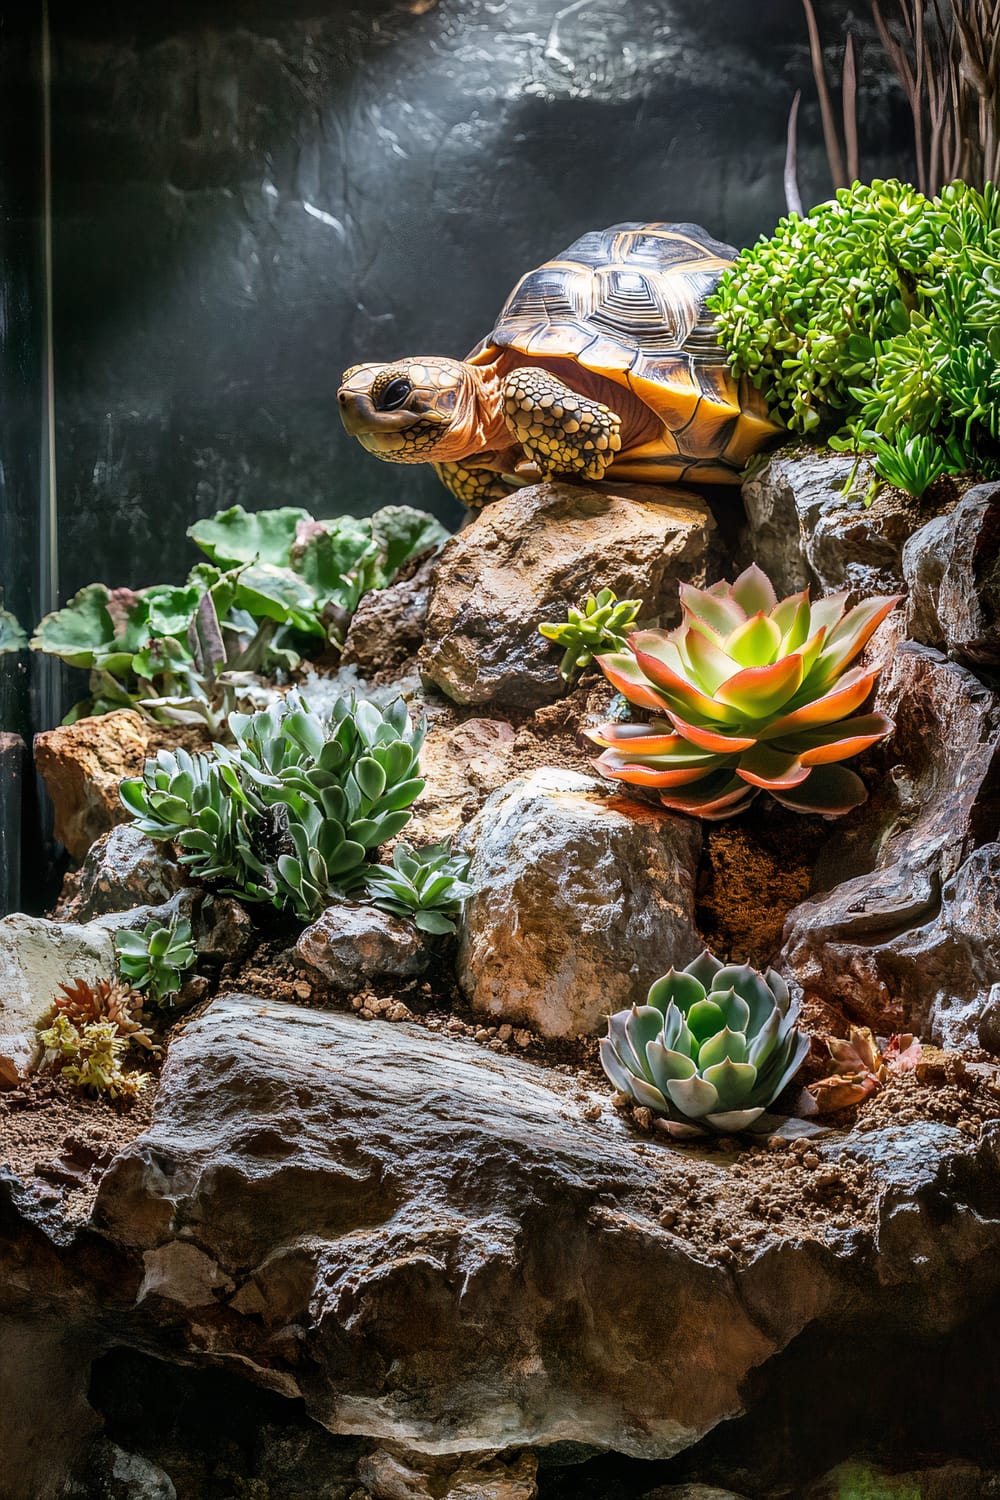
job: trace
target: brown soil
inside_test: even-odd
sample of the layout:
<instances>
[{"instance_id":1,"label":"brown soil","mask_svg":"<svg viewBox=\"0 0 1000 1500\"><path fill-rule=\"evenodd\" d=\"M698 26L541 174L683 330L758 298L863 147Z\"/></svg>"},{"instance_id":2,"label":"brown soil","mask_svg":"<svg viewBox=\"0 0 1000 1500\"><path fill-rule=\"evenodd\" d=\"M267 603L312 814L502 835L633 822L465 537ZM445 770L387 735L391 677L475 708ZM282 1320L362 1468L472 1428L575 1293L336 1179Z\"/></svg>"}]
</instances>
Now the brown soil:
<instances>
[{"instance_id":1,"label":"brown soil","mask_svg":"<svg viewBox=\"0 0 1000 1500\"><path fill-rule=\"evenodd\" d=\"M707 826L696 915L707 946L718 956L765 967L775 961L781 946L782 929L788 913L808 896L817 849L826 835L818 820L799 816L794 823L764 799L739 821Z\"/></svg>"},{"instance_id":2,"label":"brown soil","mask_svg":"<svg viewBox=\"0 0 1000 1500\"><path fill-rule=\"evenodd\" d=\"M12 1090L0 1093L0 1168L21 1177L33 1202L41 1212L55 1212L67 1227L83 1223L90 1214L100 1177L114 1156L146 1129L151 1119L155 1091L155 1078L134 1101L115 1103L87 1095L52 1074L39 1074Z\"/></svg>"}]
</instances>

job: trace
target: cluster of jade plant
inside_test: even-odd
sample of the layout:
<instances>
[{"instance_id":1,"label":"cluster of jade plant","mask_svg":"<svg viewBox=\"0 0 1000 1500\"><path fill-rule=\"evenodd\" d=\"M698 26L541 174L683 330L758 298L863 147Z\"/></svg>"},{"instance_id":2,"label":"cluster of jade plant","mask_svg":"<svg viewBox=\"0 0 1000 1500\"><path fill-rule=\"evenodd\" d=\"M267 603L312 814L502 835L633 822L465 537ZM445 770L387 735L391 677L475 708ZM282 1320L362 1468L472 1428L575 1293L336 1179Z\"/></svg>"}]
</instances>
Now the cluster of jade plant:
<instances>
[{"instance_id":1,"label":"cluster of jade plant","mask_svg":"<svg viewBox=\"0 0 1000 1500\"><path fill-rule=\"evenodd\" d=\"M120 796L138 828L153 839L173 841L180 860L195 877L251 902L267 902L309 921L334 900L364 888L370 854L406 827L410 807L423 788L418 759L425 727L413 725L401 699L383 712L371 702L343 697L334 705L329 721L322 720L295 691L264 710L228 716L234 746L215 745L209 755L162 751L146 762L142 777L123 781Z\"/></svg>"},{"instance_id":2,"label":"cluster of jade plant","mask_svg":"<svg viewBox=\"0 0 1000 1500\"><path fill-rule=\"evenodd\" d=\"M565 622L543 622L539 627L540 634L564 649L559 672L568 683L579 672L590 665L597 654L623 649L628 632L636 623L642 604L641 600L618 600L614 590L605 587L596 595L589 595L581 607L569 606Z\"/></svg>"},{"instance_id":3,"label":"cluster of jade plant","mask_svg":"<svg viewBox=\"0 0 1000 1500\"><path fill-rule=\"evenodd\" d=\"M411 918L419 930L436 935L454 932L465 901L474 891L466 879L471 862L467 856L453 854L449 840L419 849L400 841L393 850L391 866L376 866L367 875L367 898L376 906L396 916Z\"/></svg>"},{"instance_id":4,"label":"cluster of jade plant","mask_svg":"<svg viewBox=\"0 0 1000 1500\"><path fill-rule=\"evenodd\" d=\"M972 471L994 475L1000 468L1000 192L989 183L982 192L956 181L931 200L910 187L893 180L853 184L803 218L793 213L780 222L774 234L742 253L710 300L733 371L748 377L764 394L775 415L793 431L832 438L835 447L871 451L877 476L918 496L939 474Z\"/></svg>"},{"instance_id":5,"label":"cluster of jade plant","mask_svg":"<svg viewBox=\"0 0 1000 1500\"><path fill-rule=\"evenodd\" d=\"M57 1073L80 1089L114 1098L134 1098L148 1082L148 1074L123 1067L124 1060L134 1047L150 1056L158 1050L143 1017L143 996L116 978L91 982L80 981L64 986L55 998L53 1012L37 1034L42 1051L39 1068Z\"/></svg>"},{"instance_id":6,"label":"cluster of jade plant","mask_svg":"<svg viewBox=\"0 0 1000 1500\"><path fill-rule=\"evenodd\" d=\"M144 993L152 1002L160 1003L181 990L185 975L193 966L196 958L190 920L175 917L166 923L151 919L141 933L122 929L114 937L118 970L133 990Z\"/></svg>"},{"instance_id":7,"label":"cluster of jade plant","mask_svg":"<svg viewBox=\"0 0 1000 1500\"><path fill-rule=\"evenodd\" d=\"M747 965L724 965L706 950L683 970L672 969L650 987L646 1004L621 1011L609 1017L608 1034L599 1047L602 1065L612 1083L637 1104L666 1117L669 1129L676 1134L741 1131L754 1124L797 1072L809 1048L809 1039L795 1027L798 1010L783 979L770 969L765 976Z\"/></svg>"},{"instance_id":8,"label":"cluster of jade plant","mask_svg":"<svg viewBox=\"0 0 1000 1500\"><path fill-rule=\"evenodd\" d=\"M873 689L878 667L851 666L876 628L899 600L877 596L845 611L846 594L836 594L811 603L808 589L779 601L767 576L753 564L731 585L722 581L707 589L681 584L682 623L672 631L644 630L631 633L624 650L598 657L602 672L630 703L654 715L648 722L606 723L587 734L604 750L595 765L606 777L657 791L664 806L710 820L741 813L762 789L791 809L834 817L866 800L861 778L839 763L878 742L892 730L892 721L876 713L857 713Z\"/></svg>"},{"instance_id":9,"label":"cluster of jade plant","mask_svg":"<svg viewBox=\"0 0 1000 1500\"><path fill-rule=\"evenodd\" d=\"M210 560L195 565L183 586L155 585L138 590L91 584L38 624L31 648L90 671L90 694L67 715L67 720L129 706L157 719L203 722L214 736L224 733L228 714L261 674L280 675L342 643L347 625L366 591L387 586L406 561L443 542L448 534L431 515L403 506L385 507L369 518L344 517L320 521L295 506L254 513L235 506L191 527L188 533Z\"/></svg>"}]
</instances>

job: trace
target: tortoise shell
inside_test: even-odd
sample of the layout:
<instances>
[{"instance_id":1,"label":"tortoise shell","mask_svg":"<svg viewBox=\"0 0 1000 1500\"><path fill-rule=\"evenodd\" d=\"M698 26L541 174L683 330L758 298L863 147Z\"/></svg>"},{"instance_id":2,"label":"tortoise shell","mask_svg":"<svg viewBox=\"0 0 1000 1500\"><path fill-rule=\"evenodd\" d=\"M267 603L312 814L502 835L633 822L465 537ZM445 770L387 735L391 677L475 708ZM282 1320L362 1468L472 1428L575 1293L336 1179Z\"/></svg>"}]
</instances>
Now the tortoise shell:
<instances>
[{"instance_id":1,"label":"tortoise shell","mask_svg":"<svg viewBox=\"0 0 1000 1500\"><path fill-rule=\"evenodd\" d=\"M615 387L628 389L658 421L646 424L642 442L624 447L612 466L614 477L657 482L682 480L735 481L751 455L777 430L758 391L732 377L705 301L738 253L694 224L626 223L583 235L561 254L525 275L510 294L493 331L467 358L471 365L496 364L502 372L516 365L537 364L556 373L568 385L616 409Z\"/></svg>"}]
</instances>

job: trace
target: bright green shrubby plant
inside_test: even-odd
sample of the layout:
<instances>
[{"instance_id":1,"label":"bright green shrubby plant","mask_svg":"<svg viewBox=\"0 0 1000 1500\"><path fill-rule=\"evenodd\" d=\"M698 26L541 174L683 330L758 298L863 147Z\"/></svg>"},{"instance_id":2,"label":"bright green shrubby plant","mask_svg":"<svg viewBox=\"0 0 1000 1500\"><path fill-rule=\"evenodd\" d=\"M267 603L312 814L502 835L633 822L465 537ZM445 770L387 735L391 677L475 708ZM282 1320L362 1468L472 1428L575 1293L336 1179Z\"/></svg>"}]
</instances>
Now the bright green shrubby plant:
<instances>
[{"instance_id":1,"label":"bright green shrubby plant","mask_svg":"<svg viewBox=\"0 0 1000 1500\"><path fill-rule=\"evenodd\" d=\"M466 880L470 862L468 857L453 854L448 840L443 842L417 850L402 842L394 848L391 867L377 866L368 876L368 897L374 905L396 916L412 918L418 929L431 934L454 933L465 900L473 893L473 888Z\"/></svg>"},{"instance_id":2,"label":"bright green shrubby plant","mask_svg":"<svg viewBox=\"0 0 1000 1500\"><path fill-rule=\"evenodd\" d=\"M385 507L370 518L343 517L319 522L303 509L287 507L253 514L237 505L191 527L189 533L210 559L195 566L183 586L155 585L138 591L91 584L38 624L31 648L90 671L90 693L66 718L132 707L155 719L205 723L213 736L224 735L229 714L262 675L279 676L295 669L303 659L340 647L352 614L366 591L386 587L409 559L443 542L448 535L433 517L407 507Z\"/></svg>"},{"instance_id":3,"label":"bright green shrubby plant","mask_svg":"<svg viewBox=\"0 0 1000 1500\"><path fill-rule=\"evenodd\" d=\"M875 450L877 474L914 494L931 482L929 472L998 471L1000 454L1000 195L991 183L980 192L957 181L932 199L897 181L878 181L845 188L804 218L791 214L780 222L773 236L744 251L710 300L734 373L747 376L765 395L771 409L792 431L856 442L862 435ZM933 462L922 444L930 437L942 448Z\"/></svg>"},{"instance_id":4,"label":"bright green shrubby plant","mask_svg":"<svg viewBox=\"0 0 1000 1500\"><path fill-rule=\"evenodd\" d=\"M656 790L664 806L705 819L720 819L742 812L762 789L791 809L836 817L865 801L866 791L859 777L839 764L891 733L893 723L879 714L857 714L873 689L878 670L850 666L898 598L872 598L845 612L845 593L810 602L807 590L779 601L766 575L754 564L731 585L722 581L707 589L681 584L682 622L674 631L647 630L631 633L624 651L599 657L602 672L630 703L655 715L650 722L607 723L587 734L604 751L595 764L605 777Z\"/></svg>"},{"instance_id":5,"label":"bright green shrubby plant","mask_svg":"<svg viewBox=\"0 0 1000 1500\"><path fill-rule=\"evenodd\" d=\"M614 592L605 587L595 596L590 594L581 608L569 606L566 622L543 622L538 628L542 636L562 647L564 652L560 666L560 674L568 683L579 672L591 664L598 653L623 649L627 632L635 623L642 605L642 600L618 600Z\"/></svg>"},{"instance_id":6,"label":"bright green shrubby plant","mask_svg":"<svg viewBox=\"0 0 1000 1500\"><path fill-rule=\"evenodd\" d=\"M176 917L166 924L150 920L141 933L122 929L115 936L115 946L119 971L135 991L146 993L153 1002L161 1002L180 990L186 973L194 965L196 957L190 921Z\"/></svg>"},{"instance_id":7,"label":"bright green shrubby plant","mask_svg":"<svg viewBox=\"0 0 1000 1500\"><path fill-rule=\"evenodd\" d=\"M299 693L291 692L282 700L252 715L230 714L229 724L236 746L215 745L211 756L162 751L147 762L142 777L122 782L121 797L139 829L154 839L172 841L194 876L251 902L269 902L308 921L334 900L364 887L369 853L399 833L410 819L409 808L423 789L418 760L425 726L413 726L401 699L384 712L369 702L343 698L334 705L329 723L313 713Z\"/></svg>"},{"instance_id":8,"label":"bright green shrubby plant","mask_svg":"<svg viewBox=\"0 0 1000 1500\"><path fill-rule=\"evenodd\" d=\"M809 1039L795 1028L799 1008L781 977L770 969L765 976L749 966L724 965L707 951L681 971L672 969L651 986L646 1004L612 1014L600 1051L602 1066L613 1084L640 1105L666 1117L674 1134L696 1134L711 1130L729 1133L748 1128L761 1116L799 1069L809 1048Z\"/></svg>"}]
</instances>

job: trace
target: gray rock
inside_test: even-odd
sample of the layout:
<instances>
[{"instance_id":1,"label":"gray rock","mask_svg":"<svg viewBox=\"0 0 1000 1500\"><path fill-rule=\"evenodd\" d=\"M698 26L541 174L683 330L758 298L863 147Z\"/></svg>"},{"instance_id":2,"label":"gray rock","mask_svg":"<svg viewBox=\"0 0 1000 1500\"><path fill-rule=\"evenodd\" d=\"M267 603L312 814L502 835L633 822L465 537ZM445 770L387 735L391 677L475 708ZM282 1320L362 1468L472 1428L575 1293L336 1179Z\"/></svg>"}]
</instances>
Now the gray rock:
<instances>
[{"instance_id":1,"label":"gray rock","mask_svg":"<svg viewBox=\"0 0 1000 1500\"><path fill-rule=\"evenodd\" d=\"M636 800L609 795L603 783L575 772L545 767L494 792L468 829L463 841L473 854L468 880L475 887L460 924L459 982L474 1008L498 1020L525 1024L551 1038L603 1031L607 1013L644 999L651 982L673 964L687 964L702 946L694 925L694 886L702 833L696 820L669 815Z\"/></svg>"},{"instance_id":2,"label":"gray rock","mask_svg":"<svg viewBox=\"0 0 1000 1500\"><path fill-rule=\"evenodd\" d=\"M891 656L880 686L876 705L895 718L897 731L883 754L884 780L850 830L833 841L820 867L833 887L795 909L787 919L782 965L806 991L835 1003L882 1034L910 1029L952 1045L975 1041L978 1017L1000 975L999 918L997 899L1000 847L982 839L996 828L994 786L1000 762L1000 698L968 671L928 648L906 642Z\"/></svg>"},{"instance_id":3,"label":"gray rock","mask_svg":"<svg viewBox=\"0 0 1000 1500\"><path fill-rule=\"evenodd\" d=\"M95 1443L88 1454L86 1464L79 1476L71 1481L65 1492L66 1500L176 1500L176 1489L170 1477L158 1466L139 1454L128 1452L104 1437Z\"/></svg>"},{"instance_id":4,"label":"gray rock","mask_svg":"<svg viewBox=\"0 0 1000 1500\"><path fill-rule=\"evenodd\" d=\"M355 991L370 981L413 978L427 970L430 954L414 924L396 918L372 906L335 905L326 909L317 920L301 933L294 950L296 961L313 975L342 990Z\"/></svg>"},{"instance_id":5,"label":"gray rock","mask_svg":"<svg viewBox=\"0 0 1000 1500\"><path fill-rule=\"evenodd\" d=\"M257 933L249 913L235 898L212 893L207 895L199 906L194 935L199 964L205 962L216 969L237 967L249 954L257 941Z\"/></svg>"},{"instance_id":6,"label":"gray rock","mask_svg":"<svg viewBox=\"0 0 1000 1500\"><path fill-rule=\"evenodd\" d=\"M3 1457L0 1467L0 1492L5 1500L62 1500L67 1473L75 1467L98 1426L98 1418L86 1400L92 1345L79 1332L51 1317L29 1316L4 1316L0 1344L0 1445ZM6 1285L4 1301L20 1289Z\"/></svg>"},{"instance_id":7,"label":"gray rock","mask_svg":"<svg viewBox=\"0 0 1000 1500\"><path fill-rule=\"evenodd\" d=\"M907 605L907 633L914 639L942 649L963 662L995 665L1000 662L1000 483L978 485L966 493L952 512L935 518L910 536L903 551L903 570L910 593Z\"/></svg>"},{"instance_id":8,"label":"gray rock","mask_svg":"<svg viewBox=\"0 0 1000 1500\"><path fill-rule=\"evenodd\" d=\"M23 1076L37 1056L37 1028L50 1011L60 985L78 980L94 980L111 976L114 970L114 949L112 932L98 924L83 925L57 922L18 913L0 921L0 1057L9 1060Z\"/></svg>"},{"instance_id":9,"label":"gray rock","mask_svg":"<svg viewBox=\"0 0 1000 1500\"><path fill-rule=\"evenodd\" d=\"M172 859L167 844L154 842L130 823L119 825L100 837L89 849L80 870L72 879L73 885L72 895L60 907L60 917L72 921L87 921L95 916L124 910L137 905L157 905L166 901L187 883L185 871Z\"/></svg>"},{"instance_id":10,"label":"gray rock","mask_svg":"<svg viewBox=\"0 0 1000 1500\"><path fill-rule=\"evenodd\" d=\"M740 1179L721 1159L638 1138L606 1107L592 1120L590 1104L603 1098L559 1073L404 1024L392 1027L252 997L228 996L191 1021L170 1047L149 1131L124 1149L101 1179L94 1221L114 1266L118 1303L113 1338L198 1364L222 1365L289 1397L302 1397L309 1415L333 1433L369 1436L394 1453L436 1457L578 1442L646 1458L669 1457L743 1409L748 1376L810 1325L875 1318L890 1341L894 1327L945 1335L1000 1289L1000 1229L995 1203L999 1123L986 1128L978 1147L951 1127L924 1123L822 1142L823 1156L861 1155L871 1162L875 1205L848 1235L817 1218L787 1233L764 1230L755 1175ZM739 1258L727 1261L702 1238L677 1235L659 1223L660 1204L709 1199L724 1192L727 1234L753 1234Z\"/></svg>"},{"instance_id":11,"label":"gray rock","mask_svg":"<svg viewBox=\"0 0 1000 1500\"><path fill-rule=\"evenodd\" d=\"M340 664L357 668L363 674L372 676L403 667L416 653L422 644L436 559L430 557L413 575L382 590L373 590L364 595L352 620L345 642Z\"/></svg>"},{"instance_id":12,"label":"gray rock","mask_svg":"<svg viewBox=\"0 0 1000 1500\"><path fill-rule=\"evenodd\" d=\"M564 618L568 607L601 587L612 587L620 597L642 598L647 616L677 617L679 580L700 584L712 583L714 522L705 501L685 491L653 486L590 487L555 483L527 487L489 506L447 543L437 562L420 661L426 679L460 704L501 703L525 708L543 703L566 691L559 673L560 652L539 634L539 622Z\"/></svg>"},{"instance_id":13,"label":"gray rock","mask_svg":"<svg viewBox=\"0 0 1000 1500\"><path fill-rule=\"evenodd\" d=\"M878 501L867 509L859 499L847 499L840 493L853 466L853 457L803 447L775 455L744 483L742 493L748 521L749 553L770 577L780 597L810 586L814 594L849 590L860 597L903 592L902 549L913 525L913 516ZM854 488L863 493L872 474L868 464L862 461Z\"/></svg>"}]
</instances>

